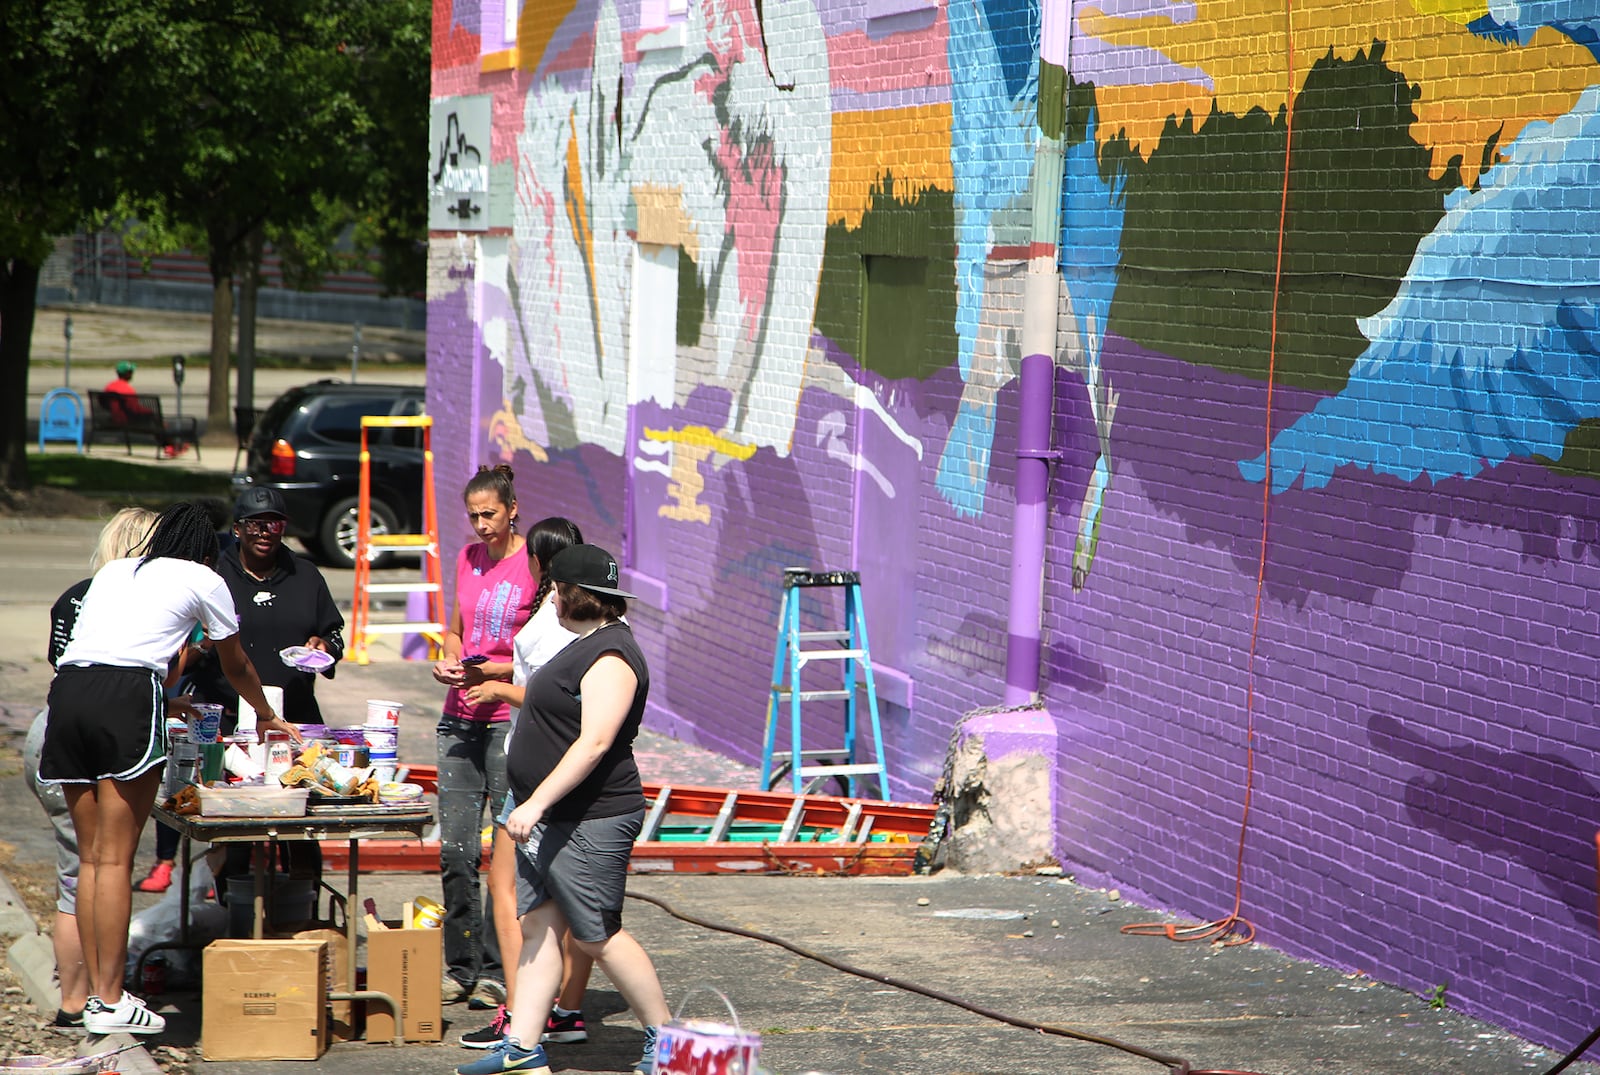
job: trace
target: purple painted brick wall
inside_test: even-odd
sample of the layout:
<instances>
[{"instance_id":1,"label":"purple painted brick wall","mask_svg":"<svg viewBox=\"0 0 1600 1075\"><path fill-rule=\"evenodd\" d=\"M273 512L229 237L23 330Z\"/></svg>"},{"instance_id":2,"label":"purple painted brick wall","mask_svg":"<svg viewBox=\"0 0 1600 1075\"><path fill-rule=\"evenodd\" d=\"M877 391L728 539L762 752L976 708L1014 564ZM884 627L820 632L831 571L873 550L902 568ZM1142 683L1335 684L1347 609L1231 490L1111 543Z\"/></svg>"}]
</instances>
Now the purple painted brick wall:
<instances>
[{"instance_id":1,"label":"purple painted brick wall","mask_svg":"<svg viewBox=\"0 0 1600 1075\"><path fill-rule=\"evenodd\" d=\"M925 799L939 774L952 725L1003 696L1017 386L1010 379L1021 308L1012 245L1027 239L1016 187L1029 173L1031 143L982 118L1021 115L984 97L1027 82L1031 11L996 1L977 10L941 5L869 26L861 3L818 3L824 47L802 44L804 5L792 5L770 68L799 88L775 90L763 56L715 56L750 75L720 103L773 137L773 154L832 123L884 148L875 172L858 145L835 145L827 209L868 200L847 187L897 180L868 250L835 215L808 217L803 173L831 166L816 144L768 174L731 130L675 130L709 113L676 99L661 56L640 53L632 12L581 1L555 25L524 20L549 46L510 75L482 79L466 47L478 5L455 5L449 53L436 49L435 92L496 94L494 157L517 175L509 259L518 284L509 327L474 306L478 266L471 238L435 236L430 294L429 389L447 561L468 537L458 491L473 469L511 450L525 522L560 512L650 577L665 603L639 602L630 613L652 666L651 726L751 764L759 760L783 567L862 567L877 657L898 672L882 711L894 795ZM1263 488L1239 472L1266 444L1266 385L1110 337L1099 355L1118 398L1097 557L1085 588L1070 586L1075 533L1099 449L1081 352L1058 370L1043 652L1044 700L1054 721L1057 851L1072 872L1184 914L1214 918L1231 910L1253 718L1254 796L1245 842L1241 910L1268 944L1420 990L1448 981L1451 1002L1550 1044L1574 1041L1592 1020L1600 971L1595 915L1595 702L1600 642L1600 488L1519 458L1469 479L1403 481L1343 466L1326 487L1272 495L1258 620ZM963 309L964 350L931 372L888 378L863 367L859 338L830 339L822 326L836 295L762 291L772 283L842 279L784 259L826 229L832 257L928 255L915 213L940 213L937 250L985 282L981 300ZM699 340L674 346L670 392L636 394L628 369L637 233L645 209L659 229L684 216L681 251L703 292ZM977 475L975 490L953 497L940 455L966 416L993 408L956 473ZM796 327L811 340L797 383L763 378L782 364L757 349L769 334ZM485 421L509 400L548 460L492 442ZM845 113L787 127L832 48L843 59L814 103ZM1325 398L1278 384L1271 427L1281 432ZM806 595L807 626L838 623L837 596ZM838 709L808 715L809 746L838 736ZM695 429L750 449L693 456ZM1095 218L1107 266L1119 264L1118 225ZM716 10L755 27L754 4L717 0ZM1121 57L1082 40L1085 61L1110 70ZM784 183L779 199L756 183L730 191L752 174ZM574 434L560 422L587 410L603 413ZM902 51L928 85L901 84ZM728 247L740 269L706 281ZM850 64L868 39L880 71ZM1062 347L1079 326L1063 306Z\"/></svg>"}]
</instances>

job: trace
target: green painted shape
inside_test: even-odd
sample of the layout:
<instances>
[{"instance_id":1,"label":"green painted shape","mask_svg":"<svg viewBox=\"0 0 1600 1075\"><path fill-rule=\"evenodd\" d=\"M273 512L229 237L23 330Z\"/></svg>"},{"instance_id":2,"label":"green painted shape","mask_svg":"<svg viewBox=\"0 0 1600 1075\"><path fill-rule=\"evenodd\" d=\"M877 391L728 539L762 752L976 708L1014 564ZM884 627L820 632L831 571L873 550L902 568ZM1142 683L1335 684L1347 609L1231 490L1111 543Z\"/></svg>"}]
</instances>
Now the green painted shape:
<instances>
[{"instance_id":1,"label":"green painted shape","mask_svg":"<svg viewBox=\"0 0 1600 1075\"><path fill-rule=\"evenodd\" d=\"M1600 419L1586 419L1570 430L1565 438L1563 451L1559 460L1553 460L1541 455L1533 455L1532 459L1557 474L1588 478L1600 478Z\"/></svg>"},{"instance_id":2,"label":"green painted shape","mask_svg":"<svg viewBox=\"0 0 1600 1075\"><path fill-rule=\"evenodd\" d=\"M1443 216L1443 198L1458 184L1453 166L1438 181L1429 177L1431 154L1409 134L1419 90L1383 63L1384 45L1376 41L1371 50L1344 61L1329 54L1315 64L1295 105L1294 142L1278 323L1276 376L1281 382L1325 391L1338 391L1367 342L1355 322L1383 308L1395 294L1419 242ZM1120 280L1108 328L1153 350L1256 378L1267 376L1286 118L1255 109L1242 116L1217 111L1201 121L1169 119L1157 149L1143 162L1120 135L1102 150L1103 169L1122 168L1128 176Z\"/></svg>"},{"instance_id":3,"label":"green painted shape","mask_svg":"<svg viewBox=\"0 0 1600 1075\"><path fill-rule=\"evenodd\" d=\"M690 347L699 345L705 316L707 295L706 289L700 281L697 264L684 248L680 246L678 260L678 280L676 326L676 344L682 347Z\"/></svg>"},{"instance_id":4,"label":"green painted shape","mask_svg":"<svg viewBox=\"0 0 1600 1075\"><path fill-rule=\"evenodd\" d=\"M1037 119L1039 129L1046 138L1060 139L1064 131L1068 88L1067 73L1061 66L1040 59L1040 68Z\"/></svg>"},{"instance_id":5,"label":"green painted shape","mask_svg":"<svg viewBox=\"0 0 1600 1075\"><path fill-rule=\"evenodd\" d=\"M957 361L957 341L954 320L956 304L954 203L951 192L927 187L905 202L893 196L892 176L886 175L874 188L858 228L848 228L842 221L828 226L814 322L815 328L866 367L888 378L925 378ZM863 346L862 333L866 296L864 259L871 255L927 260L921 291L901 293L902 300L916 305L918 313L906 312L903 318L916 320L923 334L917 347L888 350Z\"/></svg>"}]
</instances>

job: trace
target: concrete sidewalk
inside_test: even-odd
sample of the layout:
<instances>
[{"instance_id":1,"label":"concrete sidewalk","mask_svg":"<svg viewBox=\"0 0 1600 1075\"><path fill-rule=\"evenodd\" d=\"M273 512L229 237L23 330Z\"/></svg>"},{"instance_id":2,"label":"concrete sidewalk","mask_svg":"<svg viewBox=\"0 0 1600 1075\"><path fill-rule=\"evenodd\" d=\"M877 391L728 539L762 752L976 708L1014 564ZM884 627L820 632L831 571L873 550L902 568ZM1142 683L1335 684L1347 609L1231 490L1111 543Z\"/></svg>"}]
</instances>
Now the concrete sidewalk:
<instances>
[{"instance_id":1,"label":"concrete sidewalk","mask_svg":"<svg viewBox=\"0 0 1600 1075\"><path fill-rule=\"evenodd\" d=\"M699 918L772 935L814 952L1015 1017L1117 1039L1130 1048L1079 1041L1011 1026L889 983L855 977L783 948L682 921L650 903L630 900L625 920L651 954L674 1007L702 984L727 994L744 1026L762 1034L764 1063L774 1072L889 1073L1157 1073L1174 1065L1130 1049L1186 1061L1196 1070L1367 1075L1482 1075L1547 1071L1560 1056L1394 988L1287 957L1263 944L1226 948L1123 935L1118 927L1163 916L1058 876L966 877L942 873L926 878L638 875L629 889ZM87 520L0 520L0 770L15 770L16 750L49 681L42 657L48 603L83 571L98 524ZM367 667L346 666L317 693L334 720L358 721L368 696L403 701L401 760L433 761L432 731L443 693L424 664L401 661L387 639ZM253 1075L309 1068L349 1075L447 1072L474 1054L456 1046L338 1045L316 1064L206 1063L193 1069L216 1075ZM555 1071L626 1071L638 1054L641 1032L604 976L597 975L585 1009L592 1035L589 1044L551 1047ZM0 813L15 820L4 837L12 848L3 870L24 891L52 875L54 848L47 825L20 779L0 779ZM753 787L751 767L648 733L638 749L647 780ZM170 1028L152 1044L190 1050L198 1043L201 1013L195 992L169 991L155 999ZM381 874L364 881L365 892L391 913L414 896L440 894L433 874ZM447 1006L447 1042L487 1021L488 1014ZM702 992L689 999L688 1015L717 1018L720 1001ZM328 572L336 597L349 601L349 573ZM1600 1068L1580 1063L1567 1070L1595 1074ZM136 893L136 908L154 900Z\"/></svg>"}]
</instances>

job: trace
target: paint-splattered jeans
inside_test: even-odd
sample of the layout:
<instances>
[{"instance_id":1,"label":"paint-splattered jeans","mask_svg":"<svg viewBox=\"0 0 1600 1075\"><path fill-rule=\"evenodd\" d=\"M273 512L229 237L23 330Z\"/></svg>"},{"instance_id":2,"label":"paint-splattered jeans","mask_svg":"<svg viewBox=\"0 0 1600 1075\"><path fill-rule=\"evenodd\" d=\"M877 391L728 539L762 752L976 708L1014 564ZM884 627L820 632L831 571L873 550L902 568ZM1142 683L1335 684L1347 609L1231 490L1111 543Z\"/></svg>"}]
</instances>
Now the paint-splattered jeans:
<instances>
[{"instance_id":1,"label":"paint-splattered jeans","mask_svg":"<svg viewBox=\"0 0 1600 1075\"><path fill-rule=\"evenodd\" d=\"M486 724L444 716L436 727L442 895L445 912L443 927L445 971L470 990L480 978L504 983L504 973L492 918L492 901L487 895L480 901L481 835L486 816L492 819L507 794L505 739L509 722Z\"/></svg>"}]
</instances>

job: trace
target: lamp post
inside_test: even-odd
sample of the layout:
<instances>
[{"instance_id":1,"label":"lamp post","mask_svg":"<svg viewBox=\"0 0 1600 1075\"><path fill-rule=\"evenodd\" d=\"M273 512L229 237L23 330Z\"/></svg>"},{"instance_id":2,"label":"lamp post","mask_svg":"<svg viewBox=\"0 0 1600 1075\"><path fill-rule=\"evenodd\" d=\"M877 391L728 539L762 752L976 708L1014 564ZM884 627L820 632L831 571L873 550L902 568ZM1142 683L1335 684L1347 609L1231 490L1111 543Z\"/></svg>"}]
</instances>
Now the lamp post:
<instances>
[{"instance_id":1,"label":"lamp post","mask_svg":"<svg viewBox=\"0 0 1600 1075\"><path fill-rule=\"evenodd\" d=\"M65 342L64 387L70 387L71 342L73 337L73 319L69 313L64 319L63 330Z\"/></svg>"}]
</instances>

